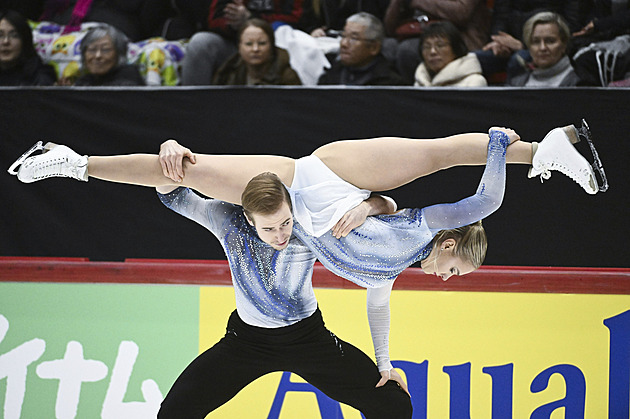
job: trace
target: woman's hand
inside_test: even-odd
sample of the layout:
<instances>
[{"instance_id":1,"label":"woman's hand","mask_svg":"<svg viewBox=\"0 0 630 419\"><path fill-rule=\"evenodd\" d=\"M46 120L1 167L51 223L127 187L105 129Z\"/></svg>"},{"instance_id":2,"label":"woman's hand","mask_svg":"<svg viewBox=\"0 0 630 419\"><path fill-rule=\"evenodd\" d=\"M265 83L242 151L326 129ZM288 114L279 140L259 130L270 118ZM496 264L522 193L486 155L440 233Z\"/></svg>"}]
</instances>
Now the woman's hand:
<instances>
[{"instance_id":1,"label":"woman's hand","mask_svg":"<svg viewBox=\"0 0 630 419\"><path fill-rule=\"evenodd\" d=\"M340 220L333 226L332 231L333 236L338 239L346 236L355 228L363 224L370 212L370 205L364 201L344 214Z\"/></svg>"},{"instance_id":2,"label":"woman's hand","mask_svg":"<svg viewBox=\"0 0 630 419\"><path fill-rule=\"evenodd\" d=\"M509 139L509 144L511 144L519 140L520 140L520 136L513 130L509 128L501 127L493 127L491 128L490 128L489 132L494 131L500 131L506 133Z\"/></svg>"},{"instance_id":3,"label":"woman's hand","mask_svg":"<svg viewBox=\"0 0 630 419\"><path fill-rule=\"evenodd\" d=\"M159 159L164 176L169 178L176 182L181 183L185 175L183 166L185 157L189 160L191 164L196 164L196 156L187 148L182 146L173 139L170 139L160 145Z\"/></svg>"},{"instance_id":4,"label":"woman's hand","mask_svg":"<svg viewBox=\"0 0 630 419\"><path fill-rule=\"evenodd\" d=\"M392 368L392 369L388 370L380 371L381 375L381 380L377 383L376 387L380 387L386 384L390 380L396 381L399 385L406 393L410 395L407 384L406 383L401 376L396 370Z\"/></svg>"}]
</instances>

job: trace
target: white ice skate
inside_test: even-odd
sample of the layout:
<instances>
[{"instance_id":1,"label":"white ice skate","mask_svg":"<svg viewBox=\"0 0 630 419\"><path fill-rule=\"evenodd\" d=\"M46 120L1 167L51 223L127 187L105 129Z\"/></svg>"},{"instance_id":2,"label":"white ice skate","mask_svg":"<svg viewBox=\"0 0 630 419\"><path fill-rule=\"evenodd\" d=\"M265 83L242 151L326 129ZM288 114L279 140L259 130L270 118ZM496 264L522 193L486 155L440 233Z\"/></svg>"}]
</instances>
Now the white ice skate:
<instances>
[{"instance_id":1,"label":"white ice skate","mask_svg":"<svg viewBox=\"0 0 630 419\"><path fill-rule=\"evenodd\" d=\"M580 131L572 125L560 128L556 128L549 132L538 146L533 158L532 165L527 176L531 178L540 176L541 180L550 178L552 169L559 171L575 181L589 194L595 194L599 191L606 191L608 186L604 171L591 139L589 127L584 120ZM580 142L580 135L587 139L596 163L592 166L577 150L573 144ZM602 179L602 186L599 185L593 169L598 171Z\"/></svg>"},{"instance_id":2,"label":"white ice skate","mask_svg":"<svg viewBox=\"0 0 630 419\"><path fill-rule=\"evenodd\" d=\"M49 142L43 146L41 141L39 141L12 164L8 171L11 175L16 175L21 182L26 183L30 183L51 177L68 177L87 182L88 178L87 168L88 160L87 156L81 156L66 146L56 144ZM32 153L42 150L40 155L29 157Z\"/></svg>"}]
</instances>

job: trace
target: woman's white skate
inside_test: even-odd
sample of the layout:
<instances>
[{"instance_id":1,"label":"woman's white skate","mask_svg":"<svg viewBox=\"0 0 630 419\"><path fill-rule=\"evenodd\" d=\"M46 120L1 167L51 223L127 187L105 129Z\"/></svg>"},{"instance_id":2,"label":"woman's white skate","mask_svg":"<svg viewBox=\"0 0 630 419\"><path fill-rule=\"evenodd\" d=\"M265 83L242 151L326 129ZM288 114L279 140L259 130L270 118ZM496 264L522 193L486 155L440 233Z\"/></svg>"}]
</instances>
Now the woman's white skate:
<instances>
[{"instance_id":1,"label":"woman's white skate","mask_svg":"<svg viewBox=\"0 0 630 419\"><path fill-rule=\"evenodd\" d=\"M81 156L66 146L56 144L49 142L43 146L42 141L38 141L35 145L28 150L9 167L8 172L13 175L17 175L18 179L24 183L30 183L51 177L68 177L83 181L88 181L88 175L87 170L88 160L87 156ZM30 157L36 151L42 151L42 154Z\"/></svg>"},{"instance_id":2,"label":"woman's white skate","mask_svg":"<svg viewBox=\"0 0 630 419\"><path fill-rule=\"evenodd\" d=\"M530 178L540 176L541 180L550 178L552 170L557 170L574 180L589 194L595 194L600 191L605 192L609 187L602 163L592 141L590 130L586 121L582 119L582 126L578 129L572 125L554 129L548 133L539 145L534 155L531 167L528 174ZM580 136L587 140L595 162L591 165L577 150L573 144L580 142ZM598 181L595 172L599 173L601 180L601 185Z\"/></svg>"}]
</instances>

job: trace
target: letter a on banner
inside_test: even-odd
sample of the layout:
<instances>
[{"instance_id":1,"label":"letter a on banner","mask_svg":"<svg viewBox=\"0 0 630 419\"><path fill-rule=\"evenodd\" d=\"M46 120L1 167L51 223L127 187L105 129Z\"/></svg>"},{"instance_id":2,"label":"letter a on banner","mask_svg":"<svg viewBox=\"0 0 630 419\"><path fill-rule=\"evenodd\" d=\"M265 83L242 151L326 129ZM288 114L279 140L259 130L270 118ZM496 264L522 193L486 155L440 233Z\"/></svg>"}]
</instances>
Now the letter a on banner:
<instances>
[{"instance_id":1,"label":"letter a on banner","mask_svg":"<svg viewBox=\"0 0 630 419\"><path fill-rule=\"evenodd\" d=\"M292 391L299 392L311 392L315 394L322 418L323 419L343 419L343 414L339 402L331 399L315 387L308 383L294 382L290 380L291 372L283 372L268 418L269 419L278 419L280 415L282 406L287 393Z\"/></svg>"}]
</instances>

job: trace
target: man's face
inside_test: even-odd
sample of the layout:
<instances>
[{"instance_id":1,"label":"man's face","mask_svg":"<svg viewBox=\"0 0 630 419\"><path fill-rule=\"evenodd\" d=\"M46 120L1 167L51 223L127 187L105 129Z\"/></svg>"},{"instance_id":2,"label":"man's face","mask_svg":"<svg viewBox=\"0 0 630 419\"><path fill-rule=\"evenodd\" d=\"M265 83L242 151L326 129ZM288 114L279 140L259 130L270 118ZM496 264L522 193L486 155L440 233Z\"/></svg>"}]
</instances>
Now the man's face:
<instances>
[{"instance_id":1,"label":"man's face","mask_svg":"<svg viewBox=\"0 0 630 419\"><path fill-rule=\"evenodd\" d=\"M366 27L356 22L347 22L344 28L343 35L340 44L340 48L339 57L342 64L349 67L359 67L367 65L380 53L380 43L374 40L370 40L365 37Z\"/></svg>"},{"instance_id":2,"label":"man's face","mask_svg":"<svg viewBox=\"0 0 630 419\"><path fill-rule=\"evenodd\" d=\"M292 233L293 223L293 219L291 211L288 204L285 201L280 208L275 213L266 215L258 214L252 214L252 218L247 218L250 224L254 226L261 240L268 244L277 250L281 250L287 247Z\"/></svg>"}]
</instances>

